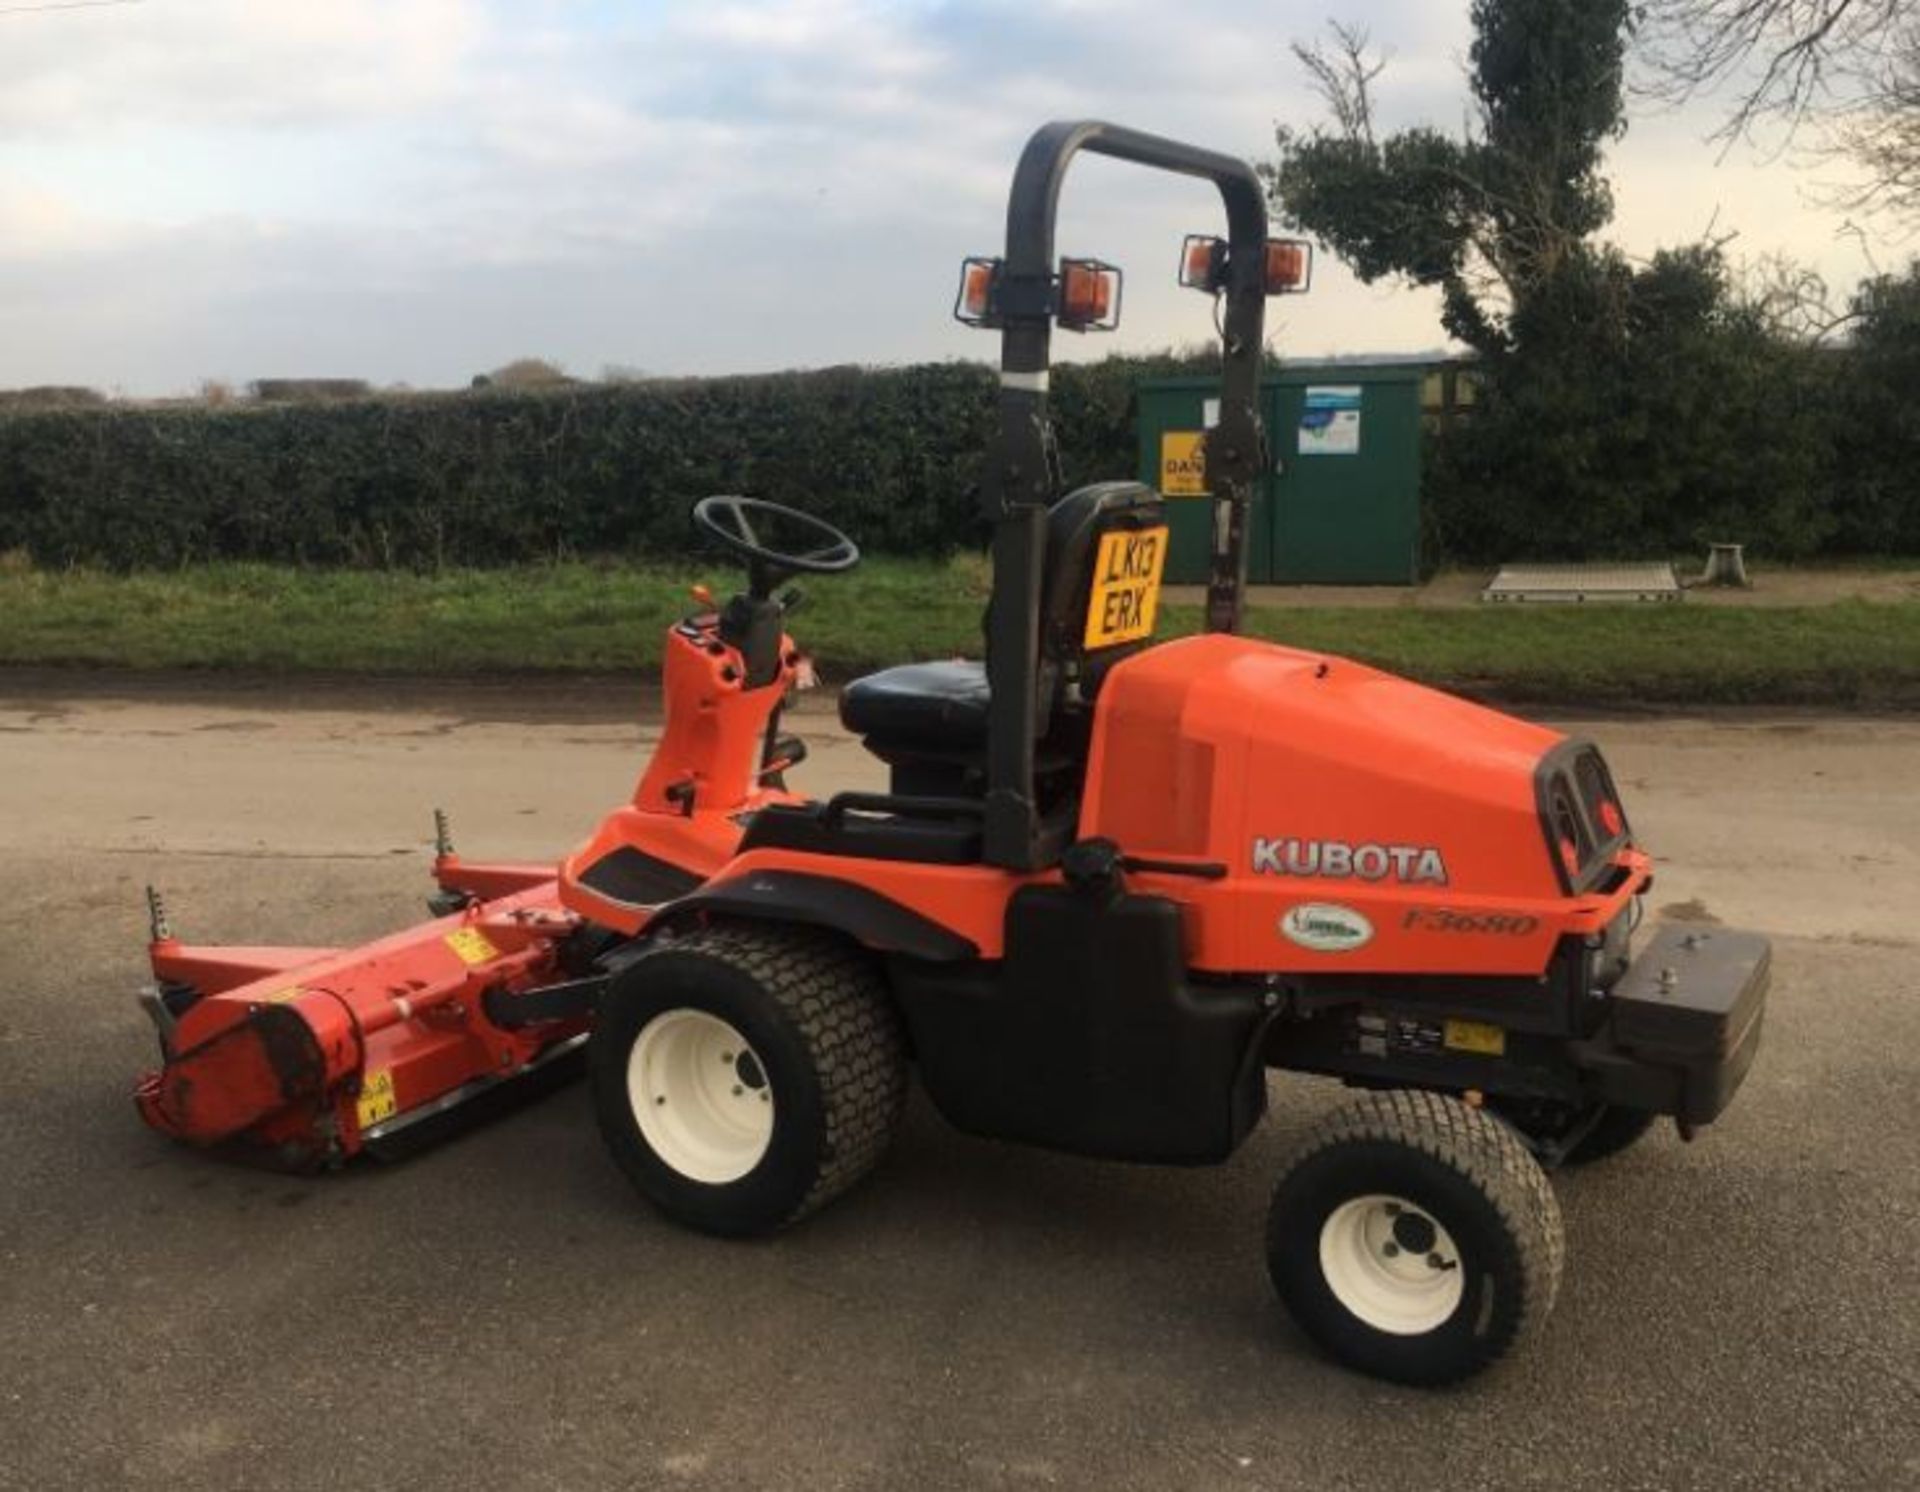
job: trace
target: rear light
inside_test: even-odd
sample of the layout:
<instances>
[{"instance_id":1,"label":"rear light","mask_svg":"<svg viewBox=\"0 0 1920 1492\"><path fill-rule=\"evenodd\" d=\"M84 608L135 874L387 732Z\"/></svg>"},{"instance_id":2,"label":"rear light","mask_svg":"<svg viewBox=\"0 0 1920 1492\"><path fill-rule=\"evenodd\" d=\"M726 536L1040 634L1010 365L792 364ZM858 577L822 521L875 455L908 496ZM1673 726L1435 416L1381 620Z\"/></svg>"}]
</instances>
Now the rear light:
<instances>
[{"instance_id":1,"label":"rear light","mask_svg":"<svg viewBox=\"0 0 1920 1492\"><path fill-rule=\"evenodd\" d=\"M1549 849L1563 875L1564 890L1577 891L1605 881L1618 865L1616 850L1630 840L1631 828L1606 764L1597 749L1583 743L1569 753L1554 752L1540 764L1538 784L1543 824Z\"/></svg>"},{"instance_id":2,"label":"rear light","mask_svg":"<svg viewBox=\"0 0 1920 1492\"><path fill-rule=\"evenodd\" d=\"M1305 293L1311 285L1312 255L1311 245L1303 240L1269 239L1265 247L1264 281L1267 295Z\"/></svg>"},{"instance_id":3,"label":"rear light","mask_svg":"<svg viewBox=\"0 0 1920 1492\"><path fill-rule=\"evenodd\" d=\"M1212 236L1190 235L1183 240L1179 279L1180 286L1215 293L1221 289L1226 281L1227 245L1224 240Z\"/></svg>"},{"instance_id":4,"label":"rear light","mask_svg":"<svg viewBox=\"0 0 1920 1492\"><path fill-rule=\"evenodd\" d=\"M1313 259L1312 246L1305 240L1268 239L1262 254L1262 283L1266 295L1304 293L1310 289ZM1216 293L1225 288L1229 279L1229 245L1217 237L1190 235L1183 240L1179 279L1181 286Z\"/></svg>"},{"instance_id":5,"label":"rear light","mask_svg":"<svg viewBox=\"0 0 1920 1492\"><path fill-rule=\"evenodd\" d=\"M960 287L954 311L956 319L970 326L990 326L994 324L995 293L1002 263L999 259L969 258L963 261Z\"/></svg>"},{"instance_id":6,"label":"rear light","mask_svg":"<svg viewBox=\"0 0 1920 1492\"><path fill-rule=\"evenodd\" d=\"M971 257L964 260L953 315L965 325L992 329L1001 326L1008 315L1023 318L1052 315L1064 329L1078 331L1111 330L1118 325L1121 293L1121 270L1099 260L1062 258L1056 281L1008 281L1002 259Z\"/></svg>"},{"instance_id":7,"label":"rear light","mask_svg":"<svg viewBox=\"0 0 1920 1492\"><path fill-rule=\"evenodd\" d=\"M1077 331L1110 330L1118 325L1121 275L1118 268L1097 260L1063 258L1060 262L1056 317L1062 328Z\"/></svg>"},{"instance_id":8,"label":"rear light","mask_svg":"<svg viewBox=\"0 0 1920 1492\"><path fill-rule=\"evenodd\" d=\"M1581 799L1591 820L1602 835L1609 840L1617 840L1630 832L1626 816L1606 765L1597 750L1587 748L1580 753L1574 767L1574 775Z\"/></svg>"},{"instance_id":9,"label":"rear light","mask_svg":"<svg viewBox=\"0 0 1920 1492\"><path fill-rule=\"evenodd\" d=\"M1570 885L1578 880L1593 851L1591 831L1576 805L1571 782L1563 774L1556 777L1550 788L1549 831L1554 848Z\"/></svg>"}]
</instances>

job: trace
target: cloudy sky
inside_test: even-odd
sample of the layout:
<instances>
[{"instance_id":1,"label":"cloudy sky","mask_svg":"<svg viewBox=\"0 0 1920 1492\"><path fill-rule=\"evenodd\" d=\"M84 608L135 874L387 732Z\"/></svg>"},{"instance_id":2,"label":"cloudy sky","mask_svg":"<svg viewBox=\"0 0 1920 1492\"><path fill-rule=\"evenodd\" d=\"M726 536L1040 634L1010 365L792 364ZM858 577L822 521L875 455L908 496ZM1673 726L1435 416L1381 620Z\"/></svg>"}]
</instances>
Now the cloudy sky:
<instances>
[{"instance_id":1,"label":"cloudy sky","mask_svg":"<svg viewBox=\"0 0 1920 1492\"><path fill-rule=\"evenodd\" d=\"M1102 116L1258 159L1278 121L1313 117L1285 43L1316 32L1330 11L1364 22L1395 54L1379 92L1384 125L1456 123L1463 114L1466 0L779 0L154 0L104 5L0 0L0 386L69 382L150 395L266 376L344 376L444 387L520 355L541 355L589 377L610 366L679 374L991 354L987 339L948 320L961 255L997 251L1008 173L1026 132L1049 117ZM1846 286L1866 265L1837 215L1810 204L1806 177L1746 152L1716 164L1711 106L1639 116L1611 159L1619 212L1612 236L1638 255L1715 230L1738 232L1737 255L1786 250ZM1129 272L1124 328L1072 350L1162 347L1206 334L1206 303L1171 284L1179 235L1216 225L1209 189L1090 159L1077 167L1064 200L1060 247L1116 260ZM1398 286L1360 287L1327 260L1313 295L1281 304L1272 330L1286 355L1421 350L1442 343L1432 301Z\"/></svg>"}]
</instances>

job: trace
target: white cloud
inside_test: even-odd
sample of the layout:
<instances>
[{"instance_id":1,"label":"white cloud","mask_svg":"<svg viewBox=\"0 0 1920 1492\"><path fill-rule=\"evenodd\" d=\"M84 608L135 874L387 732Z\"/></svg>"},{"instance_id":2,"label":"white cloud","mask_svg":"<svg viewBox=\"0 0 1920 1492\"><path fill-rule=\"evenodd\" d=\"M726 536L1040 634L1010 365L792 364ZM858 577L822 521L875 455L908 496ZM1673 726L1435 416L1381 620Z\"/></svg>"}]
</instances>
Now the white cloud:
<instances>
[{"instance_id":1,"label":"white cloud","mask_svg":"<svg viewBox=\"0 0 1920 1492\"><path fill-rule=\"evenodd\" d=\"M67 254L101 242L101 232L73 202L49 191L0 179L0 264L10 260L38 260Z\"/></svg>"},{"instance_id":2,"label":"white cloud","mask_svg":"<svg viewBox=\"0 0 1920 1492\"><path fill-rule=\"evenodd\" d=\"M588 373L611 361L676 372L992 353L945 318L959 256L997 248L1009 172L1027 131L1052 116L1101 115L1254 157L1270 149L1273 123L1313 113L1285 43L1324 24L1321 0L1252 7L1241 1L832 0L636 6L613 0L154 0L142 6L0 21L0 385L55 379L164 391L211 377L330 371L447 384L518 353L545 353ZM1621 238L1638 252L1697 232L1714 200L1745 250L1786 246L1848 275L1847 251L1777 168L1714 168L1699 118L1634 130L1615 155ZM1117 339L1062 339L1075 354L1194 340L1207 334L1206 305L1170 283L1177 236L1218 220L1201 187L1092 161L1074 171L1063 205L1062 248L1100 252L1128 268L1128 324ZM1370 0L1341 7L1397 53L1381 88L1382 123L1455 125L1464 112L1465 7ZM1360 285L1326 261L1313 295L1275 308L1282 346L1294 353L1426 348L1440 340L1432 297Z\"/></svg>"},{"instance_id":3,"label":"white cloud","mask_svg":"<svg viewBox=\"0 0 1920 1492\"><path fill-rule=\"evenodd\" d=\"M0 21L0 142L207 124L233 127L332 124L354 117L388 117L424 108L450 96L481 23L477 6L463 0L157 0L136 7L16 14Z\"/></svg>"}]
</instances>

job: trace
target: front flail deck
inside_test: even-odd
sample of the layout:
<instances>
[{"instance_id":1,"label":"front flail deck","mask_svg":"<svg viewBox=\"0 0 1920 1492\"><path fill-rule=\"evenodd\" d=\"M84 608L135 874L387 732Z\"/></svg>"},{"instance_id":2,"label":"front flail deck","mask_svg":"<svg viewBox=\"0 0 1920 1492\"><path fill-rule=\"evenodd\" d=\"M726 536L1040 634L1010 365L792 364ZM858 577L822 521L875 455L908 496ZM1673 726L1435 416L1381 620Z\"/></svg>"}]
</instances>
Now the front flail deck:
<instances>
[{"instance_id":1,"label":"front flail deck","mask_svg":"<svg viewBox=\"0 0 1920 1492\"><path fill-rule=\"evenodd\" d=\"M134 1098L144 1121L173 1138L300 1170L337 1163L515 1080L549 1072L583 1043L599 981L578 959L581 918L561 906L554 870L546 865L462 865L443 837L434 873L442 891L435 904L459 910L355 949L190 946L177 940L155 896L150 960L158 986L145 999L160 1034L164 1065L139 1081Z\"/></svg>"}]
</instances>

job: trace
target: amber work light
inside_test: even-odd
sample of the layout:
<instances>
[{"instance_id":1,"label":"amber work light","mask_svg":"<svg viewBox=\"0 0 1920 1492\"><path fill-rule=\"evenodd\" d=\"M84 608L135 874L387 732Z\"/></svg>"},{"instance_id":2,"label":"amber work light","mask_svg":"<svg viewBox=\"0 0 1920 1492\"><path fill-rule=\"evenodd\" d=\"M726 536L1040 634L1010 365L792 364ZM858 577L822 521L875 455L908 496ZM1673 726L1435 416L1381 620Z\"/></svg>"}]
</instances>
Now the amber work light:
<instances>
[{"instance_id":1,"label":"amber work light","mask_svg":"<svg viewBox=\"0 0 1920 1492\"><path fill-rule=\"evenodd\" d=\"M1093 259L1063 258L1060 262L1056 317L1060 327L1079 332L1112 330L1118 325L1121 291L1121 271L1115 266Z\"/></svg>"}]
</instances>

